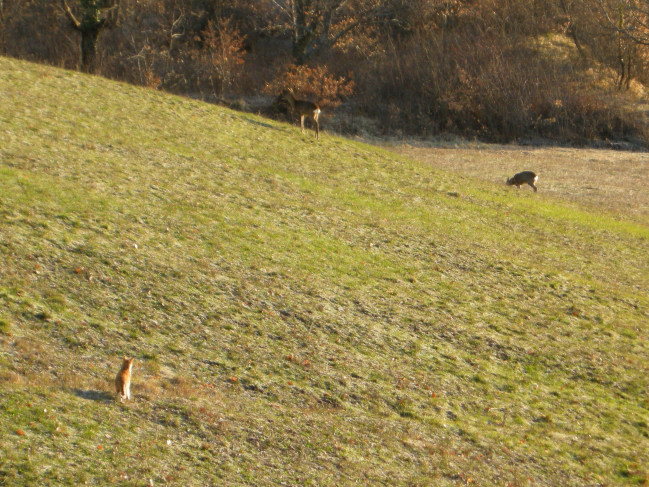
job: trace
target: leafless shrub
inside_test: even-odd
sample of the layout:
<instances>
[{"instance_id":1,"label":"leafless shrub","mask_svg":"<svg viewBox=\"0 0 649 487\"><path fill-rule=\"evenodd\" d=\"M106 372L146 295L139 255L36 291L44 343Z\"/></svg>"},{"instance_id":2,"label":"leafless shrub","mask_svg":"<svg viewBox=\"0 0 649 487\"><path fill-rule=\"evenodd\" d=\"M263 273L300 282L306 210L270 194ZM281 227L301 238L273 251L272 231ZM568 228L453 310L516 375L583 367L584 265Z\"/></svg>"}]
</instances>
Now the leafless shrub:
<instances>
[{"instance_id":1,"label":"leafless shrub","mask_svg":"<svg viewBox=\"0 0 649 487\"><path fill-rule=\"evenodd\" d=\"M215 96L222 95L231 90L233 83L241 72L244 62L243 38L239 32L234 26L231 19L220 19L216 21L209 21L203 35L203 41L204 45L200 55L200 59L204 74L207 78Z\"/></svg>"}]
</instances>

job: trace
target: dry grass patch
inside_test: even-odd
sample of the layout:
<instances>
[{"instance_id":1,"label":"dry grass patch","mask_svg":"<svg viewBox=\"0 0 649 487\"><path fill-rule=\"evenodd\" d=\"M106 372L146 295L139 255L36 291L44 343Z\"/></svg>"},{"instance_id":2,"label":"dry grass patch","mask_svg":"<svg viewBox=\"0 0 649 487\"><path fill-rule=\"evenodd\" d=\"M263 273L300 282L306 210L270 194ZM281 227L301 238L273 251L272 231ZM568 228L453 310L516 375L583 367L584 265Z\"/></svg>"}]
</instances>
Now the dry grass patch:
<instances>
[{"instance_id":1,"label":"dry grass patch","mask_svg":"<svg viewBox=\"0 0 649 487\"><path fill-rule=\"evenodd\" d=\"M644 186L649 172L649 158L646 153L607 150L560 148L536 148L512 146L482 145L475 146L460 143L459 147L437 147L410 145L391 146L394 151L428 163L435 167L498 184L504 184L506 178L523 170L534 170L539 176L538 191L559 199L563 199L586 205L595 210L625 216L644 223L649 222L649 193ZM524 185L520 191L531 189Z\"/></svg>"}]
</instances>

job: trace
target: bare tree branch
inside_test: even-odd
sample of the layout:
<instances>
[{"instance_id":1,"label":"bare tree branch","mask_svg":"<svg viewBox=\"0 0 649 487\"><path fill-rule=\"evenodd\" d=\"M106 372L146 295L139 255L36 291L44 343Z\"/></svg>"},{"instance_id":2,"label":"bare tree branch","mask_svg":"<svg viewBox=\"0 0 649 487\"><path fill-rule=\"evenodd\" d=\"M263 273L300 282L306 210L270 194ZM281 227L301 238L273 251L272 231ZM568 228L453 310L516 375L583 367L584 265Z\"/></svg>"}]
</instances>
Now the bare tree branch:
<instances>
[{"instance_id":1,"label":"bare tree branch","mask_svg":"<svg viewBox=\"0 0 649 487\"><path fill-rule=\"evenodd\" d=\"M385 0L372 0L370 5L364 5L364 9L354 7L350 0L270 0L284 18L293 38L293 56L297 64L303 64L310 59L331 48L345 36L363 24L375 19L388 9L383 7Z\"/></svg>"},{"instance_id":2,"label":"bare tree branch","mask_svg":"<svg viewBox=\"0 0 649 487\"><path fill-rule=\"evenodd\" d=\"M72 11L65 0L61 0L62 7L68 18L73 28L80 31L81 29L81 23L77 20Z\"/></svg>"},{"instance_id":3,"label":"bare tree branch","mask_svg":"<svg viewBox=\"0 0 649 487\"><path fill-rule=\"evenodd\" d=\"M617 4L617 9L618 19L612 17L611 12L604 0L597 0L598 9L607 23L608 29L624 36L633 42L640 45L649 46L649 11L640 7L636 4L632 4L627 0L626 2Z\"/></svg>"},{"instance_id":4,"label":"bare tree branch","mask_svg":"<svg viewBox=\"0 0 649 487\"><path fill-rule=\"evenodd\" d=\"M118 20L119 16L120 4L120 0L114 0L114 5L109 8L104 10L105 17L104 18L105 22L104 26L110 28L116 27Z\"/></svg>"}]
</instances>

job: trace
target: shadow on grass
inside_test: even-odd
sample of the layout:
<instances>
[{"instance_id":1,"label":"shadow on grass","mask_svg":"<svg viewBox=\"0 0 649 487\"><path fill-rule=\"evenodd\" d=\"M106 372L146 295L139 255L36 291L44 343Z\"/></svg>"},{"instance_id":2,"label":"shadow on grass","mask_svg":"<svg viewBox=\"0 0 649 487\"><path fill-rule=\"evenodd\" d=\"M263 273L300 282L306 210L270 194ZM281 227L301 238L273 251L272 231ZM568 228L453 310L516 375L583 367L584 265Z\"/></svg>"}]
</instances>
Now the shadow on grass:
<instances>
[{"instance_id":1,"label":"shadow on grass","mask_svg":"<svg viewBox=\"0 0 649 487\"><path fill-rule=\"evenodd\" d=\"M94 390L90 390L74 389L73 393L77 396L82 398L99 402L111 402L115 400L115 396L105 391Z\"/></svg>"},{"instance_id":2,"label":"shadow on grass","mask_svg":"<svg viewBox=\"0 0 649 487\"><path fill-rule=\"evenodd\" d=\"M244 117L241 117L241 120L248 123L266 128L277 131L282 131L282 129L276 126L269 123L262 122Z\"/></svg>"}]
</instances>

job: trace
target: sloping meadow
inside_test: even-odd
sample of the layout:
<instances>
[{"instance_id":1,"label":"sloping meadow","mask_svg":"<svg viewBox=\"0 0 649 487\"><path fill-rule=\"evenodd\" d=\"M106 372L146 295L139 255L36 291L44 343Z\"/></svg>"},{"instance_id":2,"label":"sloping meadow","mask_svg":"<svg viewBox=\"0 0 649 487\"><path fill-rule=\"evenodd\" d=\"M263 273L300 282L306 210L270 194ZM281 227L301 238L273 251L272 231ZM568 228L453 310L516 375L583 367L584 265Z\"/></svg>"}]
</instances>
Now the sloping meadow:
<instances>
[{"instance_id":1,"label":"sloping meadow","mask_svg":"<svg viewBox=\"0 0 649 487\"><path fill-rule=\"evenodd\" d=\"M613 212L596 212L545 195L463 178L394 154L327 134L300 133L299 127L89 76L1 58L0 71L0 483L8 485L78 485L82 483L133 485L344 485L353 483L400 485L597 485L647 482L649 459L648 333L649 321L649 228ZM115 402L112 382L124 355L135 357L131 402Z\"/></svg>"}]
</instances>

